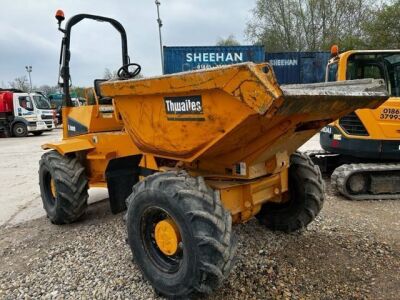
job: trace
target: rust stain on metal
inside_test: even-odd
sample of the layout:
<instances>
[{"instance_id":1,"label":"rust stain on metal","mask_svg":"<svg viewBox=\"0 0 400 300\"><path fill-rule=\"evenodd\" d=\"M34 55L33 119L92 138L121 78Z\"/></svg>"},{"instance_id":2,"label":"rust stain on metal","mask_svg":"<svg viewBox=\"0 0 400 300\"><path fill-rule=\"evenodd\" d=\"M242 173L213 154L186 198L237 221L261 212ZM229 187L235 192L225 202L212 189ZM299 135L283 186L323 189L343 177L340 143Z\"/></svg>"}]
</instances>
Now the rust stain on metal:
<instances>
[{"instance_id":1,"label":"rust stain on metal","mask_svg":"<svg viewBox=\"0 0 400 300\"><path fill-rule=\"evenodd\" d=\"M106 82L101 85L102 93L107 96L113 97L116 105L123 116L125 127L135 145L143 152L156 156L188 162L212 162L217 166L222 165L231 166L239 161L249 163L270 157L278 147L282 147L282 138L290 139L290 150L295 147L311 134L317 132L326 122L360 106L374 105L381 100L370 99L377 94L370 90L366 96L362 82L354 87L363 93L357 95L349 93L351 84L344 91L334 86L311 86L311 92L307 92L307 85L300 88L286 87L280 88L271 69L266 73L261 69L266 65L244 64L146 79ZM201 97L202 112L196 115L182 112L172 116L165 111L164 97L190 97L195 95ZM368 88L372 86L377 83L368 83Z\"/></svg>"}]
</instances>

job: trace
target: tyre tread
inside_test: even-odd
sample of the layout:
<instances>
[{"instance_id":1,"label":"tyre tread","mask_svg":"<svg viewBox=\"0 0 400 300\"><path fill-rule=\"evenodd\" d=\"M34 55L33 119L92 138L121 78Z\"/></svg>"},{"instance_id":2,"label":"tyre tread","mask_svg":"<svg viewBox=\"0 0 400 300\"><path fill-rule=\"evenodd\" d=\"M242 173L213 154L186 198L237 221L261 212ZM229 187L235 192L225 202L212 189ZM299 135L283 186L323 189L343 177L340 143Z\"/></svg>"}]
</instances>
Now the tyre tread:
<instances>
[{"instance_id":1,"label":"tyre tread","mask_svg":"<svg viewBox=\"0 0 400 300\"><path fill-rule=\"evenodd\" d=\"M291 232L302 229L312 222L319 213L322 208L325 197L324 194L324 185L319 167L315 166L310 157L304 153L296 152L291 155L291 162L289 172L296 172L297 175L302 181L305 200L298 210L290 214L280 213L279 211L271 212L266 204L257 216L258 219L266 226L272 230L276 230L286 232Z\"/></svg>"},{"instance_id":2,"label":"tyre tread","mask_svg":"<svg viewBox=\"0 0 400 300\"><path fill-rule=\"evenodd\" d=\"M56 185L63 185L63 191L57 190L57 196L58 206L54 215L48 215L51 222L58 225L72 223L81 217L86 211L88 196L88 181L85 174L85 170L76 157L65 155L64 156L55 151L49 151L42 155L40 162L40 168L45 167L53 171L53 178L56 182ZM46 196L44 192L44 187L41 186L41 195L43 200Z\"/></svg>"},{"instance_id":3,"label":"tyre tread","mask_svg":"<svg viewBox=\"0 0 400 300\"><path fill-rule=\"evenodd\" d=\"M196 231L194 238L199 254L199 268L200 272L197 279L193 281L193 286L187 288L187 294L180 297L189 297L196 294L208 294L217 288L228 274L232 267L237 246L237 241L232 231L232 222L230 213L225 210L222 206L219 198L213 189L209 188L202 177L192 177L184 171L167 171L169 172L158 173L148 176L142 181L137 183L133 188L133 193L128 197L127 202L128 205L142 192L148 189L159 189L163 186L168 188L162 189L164 193L167 193L175 205L180 205L184 208L185 214L191 225Z\"/></svg>"}]
</instances>

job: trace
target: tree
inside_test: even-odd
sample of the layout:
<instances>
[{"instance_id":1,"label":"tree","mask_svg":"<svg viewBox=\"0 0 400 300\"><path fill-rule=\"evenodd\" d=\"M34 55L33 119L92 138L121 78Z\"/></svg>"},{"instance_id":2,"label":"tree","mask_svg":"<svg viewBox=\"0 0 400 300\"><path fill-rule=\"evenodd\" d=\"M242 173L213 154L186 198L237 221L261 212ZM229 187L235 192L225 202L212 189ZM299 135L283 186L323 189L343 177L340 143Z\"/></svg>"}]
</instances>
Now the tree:
<instances>
[{"instance_id":1,"label":"tree","mask_svg":"<svg viewBox=\"0 0 400 300\"><path fill-rule=\"evenodd\" d=\"M216 45L219 46L239 46L240 44L235 38L235 36L231 34L226 38L225 39L220 37L217 42Z\"/></svg>"},{"instance_id":2,"label":"tree","mask_svg":"<svg viewBox=\"0 0 400 300\"><path fill-rule=\"evenodd\" d=\"M111 71L110 69L106 68L104 70L103 78L109 80L114 79L118 79L117 71ZM144 75L141 73L134 78L137 79L144 78Z\"/></svg>"},{"instance_id":3,"label":"tree","mask_svg":"<svg viewBox=\"0 0 400 300\"><path fill-rule=\"evenodd\" d=\"M341 45L341 48L358 48L365 47L365 33L362 25L370 19L371 14L375 14L376 8L374 5L375 1L368 0L262 0L257 0L255 8L252 10L253 18L248 24L246 30L246 34L249 40L253 42L263 44L267 51L316 51L327 50L332 44L337 43Z\"/></svg>"},{"instance_id":4,"label":"tree","mask_svg":"<svg viewBox=\"0 0 400 300\"><path fill-rule=\"evenodd\" d=\"M82 97L83 99L86 95L85 92L85 88L83 87L78 87L74 86L75 87L71 87L70 91L72 95L72 93L76 94L77 97Z\"/></svg>"},{"instance_id":5,"label":"tree","mask_svg":"<svg viewBox=\"0 0 400 300\"><path fill-rule=\"evenodd\" d=\"M21 76L14 79L14 81L9 82L9 86L14 89L18 89L24 91L24 92L28 92L29 90L29 83L27 78L24 74L24 76Z\"/></svg>"},{"instance_id":6,"label":"tree","mask_svg":"<svg viewBox=\"0 0 400 300\"><path fill-rule=\"evenodd\" d=\"M112 79L116 79L118 77L117 75L117 71L111 71L109 68L105 68L103 78L108 80Z\"/></svg>"},{"instance_id":7,"label":"tree","mask_svg":"<svg viewBox=\"0 0 400 300\"><path fill-rule=\"evenodd\" d=\"M53 94L58 92L57 91L60 89L56 86L43 85L38 88L33 89L36 90L43 92L46 96L47 95Z\"/></svg>"},{"instance_id":8,"label":"tree","mask_svg":"<svg viewBox=\"0 0 400 300\"><path fill-rule=\"evenodd\" d=\"M392 4L384 4L382 8L378 11L375 17L369 22L365 25L365 29L367 33L368 39L367 44L373 49L400 49L400 25L399 21L400 17L400 1L399 0L392 2Z\"/></svg>"}]
</instances>

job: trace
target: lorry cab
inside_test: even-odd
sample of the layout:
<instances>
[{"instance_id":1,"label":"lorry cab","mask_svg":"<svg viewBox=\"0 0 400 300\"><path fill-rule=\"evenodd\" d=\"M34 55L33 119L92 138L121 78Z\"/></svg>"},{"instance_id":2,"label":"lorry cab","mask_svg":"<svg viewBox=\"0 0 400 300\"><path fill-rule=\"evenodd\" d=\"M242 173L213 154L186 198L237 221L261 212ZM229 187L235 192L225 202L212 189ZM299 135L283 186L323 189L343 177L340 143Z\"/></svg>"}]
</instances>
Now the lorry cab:
<instances>
[{"instance_id":1,"label":"lorry cab","mask_svg":"<svg viewBox=\"0 0 400 300\"><path fill-rule=\"evenodd\" d=\"M6 134L10 134L17 137L23 137L28 135L28 133L32 133L35 135L40 135L45 131L49 131L55 128L55 117L54 112L50 105L49 101L41 93L27 93L19 91L7 91L3 93L3 100L8 99L8 103L12 104L8 106L8 110L4 112L4 116L1 125L2 129Z\"/></svg>"}]
</instances>

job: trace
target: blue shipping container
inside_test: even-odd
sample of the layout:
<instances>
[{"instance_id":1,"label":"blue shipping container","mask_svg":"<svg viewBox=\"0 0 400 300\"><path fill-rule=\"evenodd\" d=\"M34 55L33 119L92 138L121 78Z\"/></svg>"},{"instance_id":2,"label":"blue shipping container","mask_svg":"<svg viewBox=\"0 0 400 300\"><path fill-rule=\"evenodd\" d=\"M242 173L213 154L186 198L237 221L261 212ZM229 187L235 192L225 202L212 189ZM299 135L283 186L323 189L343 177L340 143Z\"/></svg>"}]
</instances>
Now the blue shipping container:
<instances>
[{"instance_id":1,"label":"blue shipping container","mask_svg":"<svg viewBox=\"0 0 400 300\"><path fill-rule=\"evenodd\" d=\"M203 46L183 47L168 47L164 46L164 73L167 74L193 70L202 69L224 65L239 63L250 61L260 63L265 61L265 54L264 47L260 46L209 46L201 47Z\"/></svg>"},{"instance_id":2,"label":"blue shipping container","mask_svg":"<svg viewBox=\"0 0 400 300\"><path fill-rule=\"evenodd\" d=\"M325 74L326 66L330 57L330 52L287 52L283 53L266 53L266 59L273 67L277 79L280 84L289 84L310 83L321 82L325 81Z\"/></svg>"}]
</instances>

